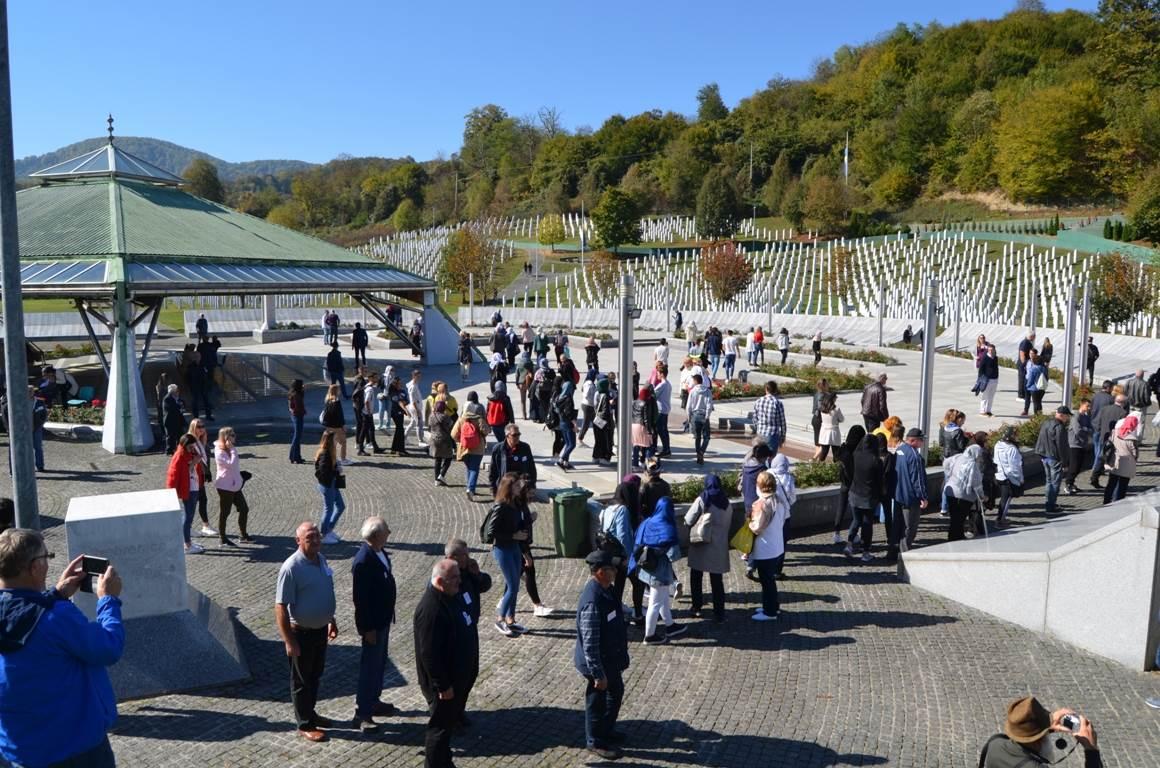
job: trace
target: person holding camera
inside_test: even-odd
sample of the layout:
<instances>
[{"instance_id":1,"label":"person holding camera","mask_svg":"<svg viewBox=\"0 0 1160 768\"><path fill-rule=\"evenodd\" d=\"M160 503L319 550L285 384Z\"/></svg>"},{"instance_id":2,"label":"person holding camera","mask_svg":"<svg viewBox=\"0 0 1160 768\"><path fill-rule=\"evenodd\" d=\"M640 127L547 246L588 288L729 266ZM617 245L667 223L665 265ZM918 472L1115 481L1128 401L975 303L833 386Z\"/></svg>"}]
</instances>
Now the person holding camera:
<instances>
[{"instance_id":1,"label":"person holding camera","mask_svg":"<svg viewBox=\"0 0 1160 768\"><path fill-rule=\"evenodd\" d=\"M96 621L90 622L69 599L91 578L85 569L83 554L67 564L53 589L45 591L49 562L53 557L38 531L14 528L0 533L0 754L0 762L32 768L64 764L100 768L111 768L116 762L106 732L116 721L116 703L107 668L120 660L126 640L121 616L121 579L112 566L106 566L92 587L97 597Z\"/></svg>"},{"instance_id":2,"label":"person holding camera","mask_svg":"<svg viewBox=\"0 0 1160 768\"><path fill-rule=\"evenodd\" d=\"M1052 733L1068 733L1073 735L1077 743L1083 747L1085 768L1100 768L1103 764L1101 759L1094 727L1088 719L1067 708L1062 708L1050 713L1034 696L1026 696L1008 704L1003 733L991 736L980 751L979 768L1017 768L1052 763L1065 756L1072 746L1067 740L1059 739L1060 745L1052 737Z\"/></svg>"}]
</instances>

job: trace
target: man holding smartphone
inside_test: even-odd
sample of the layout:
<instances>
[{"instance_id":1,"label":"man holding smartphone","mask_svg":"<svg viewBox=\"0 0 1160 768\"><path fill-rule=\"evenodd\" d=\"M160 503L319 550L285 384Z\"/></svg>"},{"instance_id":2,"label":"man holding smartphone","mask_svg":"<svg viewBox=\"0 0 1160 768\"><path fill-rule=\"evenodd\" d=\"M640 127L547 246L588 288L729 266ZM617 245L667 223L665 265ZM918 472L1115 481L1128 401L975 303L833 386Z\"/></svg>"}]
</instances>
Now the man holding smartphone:
<instances>
[{"instance_id":1,"label":"man holding smartphone","mask_svg":"<svg viewBox=\"0 0 1160 768\"><path fill-rule=\"evenodd\" d=\"M67 763L95 768L110 768L116 764L106 732L116 721L116 702L106 667L121 659L125 639L121 616L121 579L110 565L95 579L96 621L92 622L69 600L89 577L82 563L98 559L79 556L67 564L54 589L45 591L49 560L53 558L38 531L14 528L0 533L0 692L0 757L2 762L34 768Z\"/></svg>"}]
</instances>

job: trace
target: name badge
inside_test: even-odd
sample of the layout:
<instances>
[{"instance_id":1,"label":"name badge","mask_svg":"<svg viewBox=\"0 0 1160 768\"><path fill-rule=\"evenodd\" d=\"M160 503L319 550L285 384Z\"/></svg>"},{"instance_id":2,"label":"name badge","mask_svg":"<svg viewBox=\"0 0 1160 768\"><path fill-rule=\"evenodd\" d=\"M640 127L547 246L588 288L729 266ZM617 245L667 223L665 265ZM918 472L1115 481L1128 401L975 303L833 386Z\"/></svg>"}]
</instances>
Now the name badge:
<instances>
[{"instance_id":1,"label":"name badge","mask_svg":"<svg viewBox=\"0 0 1160 768\"><path fill-rule=\"evenodd\" d=\"M607 614L606 621L610 622L614 621L617 616L618 611L614 610Z\"/></svg>"},{"instance_id":2,"label":"name badge","mask_svg":"<svg viewBox=\"0 0 1160 768\"><path fill-rule=\"evenodd\" d=\"M471 626L473 622L471 617L465 610L462 615L467 626Z\"/></svg>"},{"instance_id":3,"label":"name badge","mask_svg":"<svg viewBox=\"0 0 1160 768\"><path fill-rule=\"evenodd\" d=\"M471 605L473 601L470 593L465 592L461 594L466 605Z\"/></svg>"}]
</instances>

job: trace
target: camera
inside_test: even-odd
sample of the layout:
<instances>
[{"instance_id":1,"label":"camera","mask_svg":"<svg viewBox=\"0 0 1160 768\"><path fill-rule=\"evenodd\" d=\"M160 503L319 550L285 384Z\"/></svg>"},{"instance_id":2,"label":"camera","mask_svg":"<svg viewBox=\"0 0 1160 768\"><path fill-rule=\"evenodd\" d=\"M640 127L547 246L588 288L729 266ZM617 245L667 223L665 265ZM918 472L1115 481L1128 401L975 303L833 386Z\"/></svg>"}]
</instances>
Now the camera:
<instances>
[{"instance_id":1,"label":"camera","mask_svg":"<svg viewBox=\"0 0 1160 768\"><path fill-rule=\"evenodd\" d=\"M1080 719L1078 715L1072 714L1066 714L1061 720L1061 724L1073 733L1079 732L1080 724Z\"/></svg>"},{"instance_id":2,"label":"camera","mask_svg":"<svg viewBox=\"0 0 1160 768\"><path fill-rule=\"evenodd\" d=\"M80 591L91 593L93 590L93 576L98 577L106 572L109 566L108 559L85 555L82 559L81 565L84 576L79 586Z\"/></svg>"}]
</instances>

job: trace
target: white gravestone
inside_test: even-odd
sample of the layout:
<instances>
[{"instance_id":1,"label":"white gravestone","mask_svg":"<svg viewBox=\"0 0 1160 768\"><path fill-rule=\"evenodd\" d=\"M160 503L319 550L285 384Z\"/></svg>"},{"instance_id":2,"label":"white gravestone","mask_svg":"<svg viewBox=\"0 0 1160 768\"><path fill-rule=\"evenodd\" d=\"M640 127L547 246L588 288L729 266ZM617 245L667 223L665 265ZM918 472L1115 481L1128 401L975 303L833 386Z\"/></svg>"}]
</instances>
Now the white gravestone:
<instances>
[{"instance_id":1,"label":"white gravestone","mask_svg":"<svg viewBox=\"0 0 1160 768\"><path fill-rule=\"evenodd\" d=\"M64 521L70 560L81 554L107 558L123 578L123 619L150 616L159 616L187 610L186 570L182 534L184 512L173 488L128 493L72 498ZM78 592L74 601L91 619L95 614L95 595Z\"/></svg>"}]
</instances>

